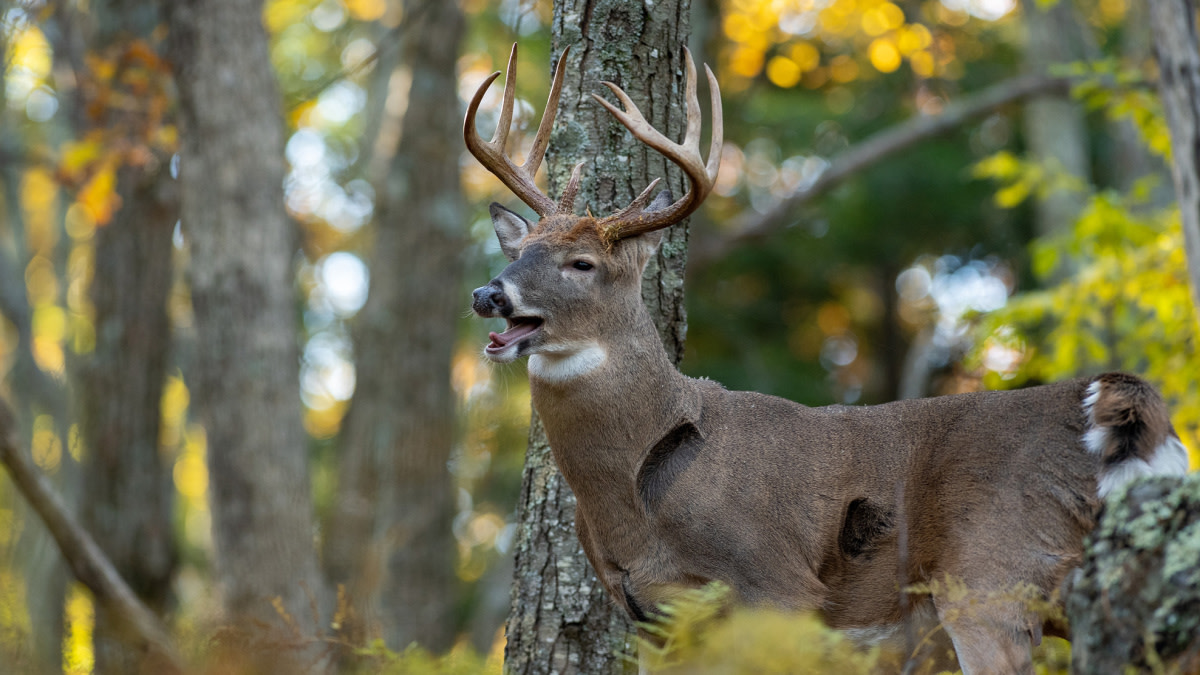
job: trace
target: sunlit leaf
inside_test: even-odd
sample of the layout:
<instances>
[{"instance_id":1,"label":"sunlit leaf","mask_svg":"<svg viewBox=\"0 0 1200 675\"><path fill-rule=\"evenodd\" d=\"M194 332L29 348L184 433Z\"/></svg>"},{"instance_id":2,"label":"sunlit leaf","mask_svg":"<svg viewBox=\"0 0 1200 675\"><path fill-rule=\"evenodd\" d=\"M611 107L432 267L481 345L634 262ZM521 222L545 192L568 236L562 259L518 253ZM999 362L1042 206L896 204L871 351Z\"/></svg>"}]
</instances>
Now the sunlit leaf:
<instances>
[{"instance_id":1,"label":"sunlit leaf","mask_svg":"<svg viewBox=\"0 0 1200 675\"><path fill-rule=\"evenodd\" d=\"M899 68L901 61L900 53L893 41L887 38L878 38L871 43L868 53L871 64L879 71L885 73L892 72Z\"/></svg>"},{"instance_id":2,"label":"sunlit leaf","mask_svg":"<svg viewBox=\"0 0 1200 675\"><path fill-rule=\"evenodd\" d=\"M997 190L994 200L997 205L1003 208L1012 208L1020 204L1029 196L1031 186L1029 182L1022 180Z\"/></svg>"},{"instance_id":3,"label":"sunlit leaf","mask_svg":"<svg viewBox=\"0 0 1200 675\"><path fill-rule=\"evenodd\" d=\"M90 595L81 584L76 583L71 585L66 603L65 616L66 629L63 638L63 669L66 675L90 675L94 667L94 655L92 647L92 637L95 621L94 607Z\"/></svg>"},{"instance_id":4,"label":"sunlit leaf","mask_svg":"<svg viewBox=\"0 0 1200 675\"><path fill-rule=\"evenodd\" d=\"M1037 242L1031 247L1032 259L1031 257L1032 270L1035 276L1041 279L1049 279L1057 267L1059 262L1059 247L1055 244L1050 244L1043 242Z\"/></svg>"},{"instance_id":5,"label":"sunlit leaf","mask_svg":"<svg viewBox=\"0 0 1200 675\"><path fill-rule=\"evenodd\" d=\"M789 88L796 85L800 81L803 71L797 63L788 57L780 56L775 56L767 63L766 70L768 79L777 86L784 88Z\"/></svg>"},{"instance_id":6,"label":"sunlit leaf","mask_svg":"<svg viewBox=\"0 0 1200 675\"><path fill-rule=\"evenodd\" d=\"M1000 151L976 163L972 168L972 175L978 178L989 178L1002 180L1014 178L1022 172L1021 161L1009 151Z\"/></svg>"},{"instance_id":7,"label":"sunlit leaf","mask_svg":"<svg viewBox=\"0 0 1200 675\"><path fill-rule=\"evenodd\" d=\"M100 166L82 187L77 195L77 202L86 209L96 226L103 226L109 223L121 205L121 198L116 192L117 184L115 162L106 162Z\"/></svg>"},{"instance_id":8,"label":"sunlit leaf","mask_svg":"<svg viewBox=\"0 0 1200 675\"><path fill-rule=\"evenodd\" d=\"M60 149L59 172L67 180L78 180L86 170L102 156L104 149L102 133L93 131L78 141L65 141Z\"/></svg>"},{"instance_id":9,"label":"sunlit leaf","mask_svg":"<svg viewBox=\"0 0 1200 675\"><path fill-rule=\"evenodd\" d=\"M385 0L343 0L343 4L354 19L360 21L373 21L382 18L387 9L387 5Z\"/></svg>"}]
</instances>

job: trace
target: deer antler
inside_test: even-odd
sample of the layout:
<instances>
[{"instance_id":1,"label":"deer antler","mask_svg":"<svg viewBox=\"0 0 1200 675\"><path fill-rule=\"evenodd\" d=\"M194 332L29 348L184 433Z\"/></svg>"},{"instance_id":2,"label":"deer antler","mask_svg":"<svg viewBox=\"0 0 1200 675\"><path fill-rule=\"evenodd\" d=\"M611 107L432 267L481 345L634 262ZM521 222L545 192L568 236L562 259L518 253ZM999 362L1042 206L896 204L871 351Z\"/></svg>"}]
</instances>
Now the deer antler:
<instances>
[{"instance_id":1,"label":"deer antler","mask_svg":"<svg viewBox=\"0 0 1200 675\"><path fill-rule=\"evenodd\" d=\"M535 139L524 164L518 167L505 153L505 146L510 129L514 98L517 54L517 44L513 44L507 67L503 104L500 118L491 141L485 142L479 137L475 127L476 114L483 97L500 72L495 72L480 85L468 107L464 123L464 140L469 150L485 167L540 216L571 211L578 185L582 162L575 166L569 183L558 204L536 187L535 176L547 149L565 72L564 67L567 48L560 56L546 106Z\"/></svg>"},{"instance_id":2,"label":"deer antler","mask_svg":"<svg viewBox=\"0 0 1200 675\"><path fill-rule=\"evenodd\" d=\"M600 225L602 236L610 242L667 227L678 222L696 210L711 191L718 173L723 141L723 119L719 88L713 72L705 65L712 101L712 127L711 142L707 165L700 155L701 116L696 85L696 69L689 50L684 47L687 64L686 99L687 111L687 125L684 139L681 144L674 143L650 125L629 97L616 85L610 82L603 82L616 96L624 107L624 112L594 93L594 98L618 119L637 139L657 150L681 168L689 179L690 187L688 193L665 209L650 211L644 210L650 199L650 194L661 179L656 179L624 209L601 220Z\"/></svg>"}]
</instances>

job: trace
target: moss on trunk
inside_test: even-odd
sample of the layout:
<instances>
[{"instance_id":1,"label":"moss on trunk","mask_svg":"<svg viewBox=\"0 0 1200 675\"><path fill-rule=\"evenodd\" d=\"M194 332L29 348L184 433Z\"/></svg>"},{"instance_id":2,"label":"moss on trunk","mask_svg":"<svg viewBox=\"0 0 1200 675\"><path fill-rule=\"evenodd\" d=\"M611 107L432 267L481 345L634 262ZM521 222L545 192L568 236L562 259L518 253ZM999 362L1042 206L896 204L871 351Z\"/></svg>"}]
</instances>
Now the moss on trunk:
<instances>
[{"instance_id":1,"label":"moss on trunk","mask_svg":"<svg viewBox=\"0 0 1200 675\"><path fill-rule=\"evenodd\" d=\"M1183 477L1161 477L1138 481L1106 503L1098 526L1089 539L1082 568L1076 574L1067 605L1073 644L1072 671L1076 673L1119 673L1128 665L1142 672L1166 666L1166 672L1196 672L1200 667L1200 474Z\"/></svg>"}]
</instances>

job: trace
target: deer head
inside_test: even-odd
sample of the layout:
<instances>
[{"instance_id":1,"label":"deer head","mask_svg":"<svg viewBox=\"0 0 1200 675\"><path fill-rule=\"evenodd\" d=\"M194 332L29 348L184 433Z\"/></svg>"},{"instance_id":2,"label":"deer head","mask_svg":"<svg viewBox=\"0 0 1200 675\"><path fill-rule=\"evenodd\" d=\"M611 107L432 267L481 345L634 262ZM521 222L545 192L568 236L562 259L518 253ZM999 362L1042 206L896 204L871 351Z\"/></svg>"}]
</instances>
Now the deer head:
<instances>
[{"instance_id":1,"label":"deer head","mask_svg":"<svg viewBox=\"0 0 1200 675\"><path fill-rule=\"evenodd\" d=\"M498 71L481 84L467 108L463 134L469 151L541 218L533 223L494 202L489 209L501 248L511 264L489 284L474 291L473 308L481 317L503 317L509 325L503 333L493 333L484 353L495 362L510 362L523 355L587 355L604 326L629 324L620 317L642 308L638 292L642 270L662 238L661 230L683 220L700 206L711 190L717 174L722 144L722 121L719 91L713 72L705 67L711 90L713 117L712 139L707 163L701 158L699 146L701 121L696 85L696 69L687 52L687 126L683 143L674 143L652 127L627 95L614 83L604 82L623 106L623 110L593 94L636 138L665 155L682 169L691 184L687 193L675 202L665 189L652 201L651 196L660 179L655 179L626 208L606 217L573 214L584 162L577 164L557 202L539 190L534 179L548 145L564 74L564 57L559 60L543 117L525 163L518 167L505 152L513 108L517 47L514 43L508 65L501 114L492 140L484 143L475 130L476 112Z\"/></svg>"}]
</instances>

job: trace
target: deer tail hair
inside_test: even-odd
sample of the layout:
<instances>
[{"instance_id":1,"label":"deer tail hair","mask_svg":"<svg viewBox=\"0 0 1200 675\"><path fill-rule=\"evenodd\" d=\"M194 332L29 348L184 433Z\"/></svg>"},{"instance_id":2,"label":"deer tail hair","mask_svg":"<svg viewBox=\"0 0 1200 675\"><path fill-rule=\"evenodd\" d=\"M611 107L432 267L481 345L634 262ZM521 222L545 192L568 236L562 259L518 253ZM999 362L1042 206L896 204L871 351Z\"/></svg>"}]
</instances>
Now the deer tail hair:
<instances>
[{"instance_id":1,"label":"deer tail hair","mask_svg":"<svg viewBox=\"0 0 1200 675\"><path fill-rule=\"evenodd\" d=\"M1107 373L1094 378L1088 386L1082 403L1086 418L1086 429L1082 440L1086 449L1100 458L1101 468L1098 477L1098 494L1102 499L1140 475L1182 475L1188 471L1188 453L1171 424L1167 407L1160 395L1150 384L1134 376L1122 373Z\"/></svg>"}]
</instances>

